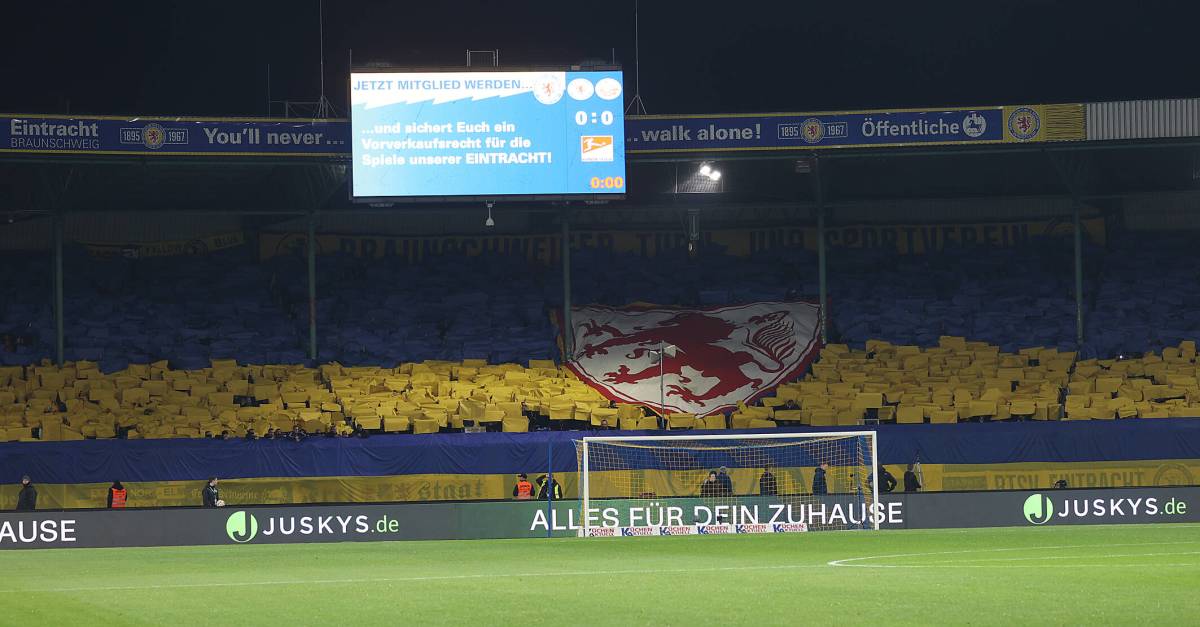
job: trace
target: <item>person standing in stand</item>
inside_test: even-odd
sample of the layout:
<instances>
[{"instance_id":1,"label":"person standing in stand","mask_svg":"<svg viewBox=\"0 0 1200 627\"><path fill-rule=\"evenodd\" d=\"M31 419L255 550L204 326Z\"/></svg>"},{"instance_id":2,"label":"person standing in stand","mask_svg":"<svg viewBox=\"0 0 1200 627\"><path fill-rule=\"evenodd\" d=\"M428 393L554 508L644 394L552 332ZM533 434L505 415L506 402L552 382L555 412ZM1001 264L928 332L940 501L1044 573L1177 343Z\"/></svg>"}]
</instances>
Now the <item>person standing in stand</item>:
<instances>
[{"instance_id":1,"label":"person standing in stand","mask_svg":"<svg viewBox=\"0 0 1200 627\"><path fill-rule=\"evenodd\" d=\"M219 492L217 486L219 480L215 477L211 477L202 491L202 499L204 507L223 507L225 503L219 496Z\"/></svg>"},{"instance_id":2,"label":"person standing in stand","mask_svg":"<svg viewBox=\"0 0 1200 627\"><path fill-rule=\"evenodd\" d=\"M918 492L922 487L914 470L914 464L909 464L903 478L905 492Z\"/></svg>"},{"instance_id":3,"label":"person standing in stand","mask_svg":"<svg viewBox=\"0 0 1200 627\"><path fill-rule=\"evenodd\" d=\"M718 473L717 478L720 489L721 496L733 496L734 492L733 483L728 473L728 468L725 466L721 466Z\"/></svg>"},{"instance_id":4,"label":"person standing in stand","mask_svg":"<svg viewBox=\"0 0 1200 627\"><path fill-rule=\"evenodd\" d=\"M540 475L537 481L538 487L537 496L538 500L553 500L555 501L562 500L562 490L561 486L556 479L551 478L546 475Z\"/></svg>"},{"instance_id":5,"label":"person standing in stand","mask_svg":"<svg viewBox=\"0 0 1200 627\"><path fill-rule=\"evenodd\" d=\"M122 483L118 480L113 482L112 486L108 489L107 506L110 509L125 509L127 502L127 492Z\"/></svg>"},{"instance_id":6,"label":"person standing in stand","mask_svg":"<svg viewBox=\"0 0 1200 627\"><path fill-rule=\"evenodd\" d=\"M759 492L760 496L775 496L778 494L777 479L770 470L770 466L768 464L764 469L759 479Z\"/></svg>"},{"instance_id":7,"label":"person standing in stand","mask_svg":"<svg viewBox=\"0 0 1200 627\"><path fill-rule=\"evenodd\" d=\"M894 476L888 471L886 467L881 465L879 466L880 488L881 492L889 493L893 492L897 485L897 482Z\"/></svg>"},{"instance_id":8,"label":"person standing in stand","mask_svg":"<svg viewBox=\"0 0 1200 627\"><path fill-rule=\"evenodd\" d=\"M36 508L37 492L28 475L24 475L21 481L22 487L18 495L18 500L16 508L17 511L34 511Z\"/></svg>"},{"instance_id":9,"label":"person standing in stand","mask_svg":"<svg viewBox=\"0 0 1200 627\"><path fill-rule=\"evenodd\" d=\"M822 461L815 470L812 482L812 495L824 495L828 493L828 489L826 475L829 466L828 462Z\"/></svg>"},{"instance_id":10,"label":"person standing in stand","mask_svg":"<svg viewBox=\"0 0 1200 627\"><path fill-rule=\"evenodd\" d=\"M513 489L512 496L518 500L529 500L533 498L533 485L529 482L525 473L520 473L516 476L518 480Z\"/></svg>"}]
</instances>

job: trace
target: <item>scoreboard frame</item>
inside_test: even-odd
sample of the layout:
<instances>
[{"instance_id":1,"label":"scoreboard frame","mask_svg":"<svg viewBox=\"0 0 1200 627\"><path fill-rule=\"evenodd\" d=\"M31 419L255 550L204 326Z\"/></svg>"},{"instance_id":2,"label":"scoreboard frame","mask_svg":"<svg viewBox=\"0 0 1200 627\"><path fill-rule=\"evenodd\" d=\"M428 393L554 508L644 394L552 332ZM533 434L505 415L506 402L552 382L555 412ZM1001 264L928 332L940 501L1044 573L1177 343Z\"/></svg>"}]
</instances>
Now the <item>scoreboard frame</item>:
<instances>
[{"instance_id":1,"label":"scoreboard frame","mask_svg":"<svg viewBox=\"0 0 1200 627\"><path fill-rule=\"evenodd\" d=\"M375 65L351 67L346 82L347 121L350 126L350 142L358 141L353 132L353 115L352 85L355 74L384 73L482 73L547 72L622 72L621 121L621 131L623 136L625 119L624 112L625 98L623 65L610 63L606 64L585 64L565 65L561 64L504 66L396 66ZM625 193L618 194L600 193L566 194L499 194L380 196L355 196L354 191L354 159L351 155L347 181L349 199L352 203L367 204L464 203L480 202L537 201L555 202L584 201L595 204L625 200L628 193L628 159L624 160ZM353 144L349 150L353 156Z\"/></svg>"}]
</instances>

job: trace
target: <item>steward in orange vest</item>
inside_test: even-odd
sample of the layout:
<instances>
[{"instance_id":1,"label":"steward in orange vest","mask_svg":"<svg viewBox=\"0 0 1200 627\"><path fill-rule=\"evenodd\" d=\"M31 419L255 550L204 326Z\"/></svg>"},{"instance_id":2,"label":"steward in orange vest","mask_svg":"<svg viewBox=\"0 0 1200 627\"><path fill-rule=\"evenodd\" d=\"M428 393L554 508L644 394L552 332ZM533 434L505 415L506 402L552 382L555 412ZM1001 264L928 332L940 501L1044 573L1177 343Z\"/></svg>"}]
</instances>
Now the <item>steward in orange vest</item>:
<instances>
[{"instance_id":1,"label":"steward in orange vest","mask_svg":"<svg viewBox=\"0 0 1200 627\"><path fill-rule=\"evenodd\" d=\"M109 509L122 509L126 507L127 497L127 492L120 481L114 481L108 492L107 504Z\"/></svg>"},{"instance_id":2,"label":"steward in orange vest","mask_svg":"<svg viewBox=\"0 0 1200 627\"><path fill-rule=\"evenodd\" d=\"M520 500L529 500L533 498L533 494L534 486L527 480L527 476L524 472L517 475L518 481L514 487L512 494L515 499Z\"/></svg>"}]
</instances>

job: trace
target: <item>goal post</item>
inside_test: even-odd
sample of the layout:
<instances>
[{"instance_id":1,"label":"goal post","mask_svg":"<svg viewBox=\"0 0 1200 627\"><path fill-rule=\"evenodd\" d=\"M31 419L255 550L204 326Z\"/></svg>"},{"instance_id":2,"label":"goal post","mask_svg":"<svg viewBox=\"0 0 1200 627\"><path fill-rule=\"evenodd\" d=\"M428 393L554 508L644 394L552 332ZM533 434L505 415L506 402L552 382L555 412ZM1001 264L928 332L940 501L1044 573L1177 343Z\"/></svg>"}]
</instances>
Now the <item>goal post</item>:
<instances>
[{"instance_id":1,"label":"goal post","mask_svg":"<svg viewBox=\"0 0 1200 627\"><path fill-rule=\"evenodd\" d=\"M587 536L707 534L714 533L762 533L843 529L878 529L884 515L878 497L877 435L875 431L843 431L839 432L612 436L585 437L575 441L580 484L580 534Z\"/></svg>"}]
</instances>

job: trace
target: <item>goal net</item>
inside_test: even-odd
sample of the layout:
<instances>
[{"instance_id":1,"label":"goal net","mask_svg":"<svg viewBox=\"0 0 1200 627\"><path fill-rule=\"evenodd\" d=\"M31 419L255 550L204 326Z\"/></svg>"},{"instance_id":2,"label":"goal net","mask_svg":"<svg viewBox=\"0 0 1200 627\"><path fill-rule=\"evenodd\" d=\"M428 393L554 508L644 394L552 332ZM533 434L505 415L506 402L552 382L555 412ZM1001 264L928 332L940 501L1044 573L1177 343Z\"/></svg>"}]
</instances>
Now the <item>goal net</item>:
<instances>
[{"instance_id":1,"label":"goal net","mask_svg":"<svg viewBox=\"0 0 1200 627\"><path fill-rule=\"evenodd\" d=\"M575 442L580 480L581 536L612 536L782 532L879 528L883 508L878 504L876 438L874 430L849 432L676 436L585 437Z\"/></svg>"}]
</instances>

